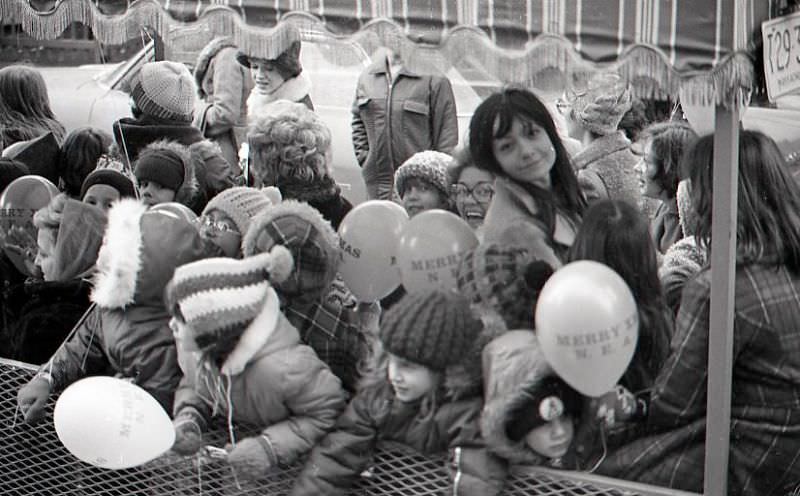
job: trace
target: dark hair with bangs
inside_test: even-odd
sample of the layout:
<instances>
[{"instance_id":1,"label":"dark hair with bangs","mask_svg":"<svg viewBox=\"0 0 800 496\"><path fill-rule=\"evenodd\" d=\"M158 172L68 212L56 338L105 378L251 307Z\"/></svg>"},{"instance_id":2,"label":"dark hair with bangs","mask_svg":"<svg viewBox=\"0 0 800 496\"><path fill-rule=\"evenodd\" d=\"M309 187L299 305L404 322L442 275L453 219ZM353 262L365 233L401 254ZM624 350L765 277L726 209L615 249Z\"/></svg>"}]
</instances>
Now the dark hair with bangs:
<instances>
[{"instance_id":1,"label":"dark hair with bangs","mask_svg":"<svg viewBox=\"0 0 800 496\"><path fill-rule=\"evenodd\" d=\"M636 352L622 380L623 385L635 392L649 388L669 354L672 331L672 323L658 274L658 265L656 249L649 231L649 223L636 206L623 200L601 200L592 204L588 209L568 255L568 261L591 260L603 263L618 273L630 288L636 302L640 319L640 329Z\"/></svg>"},{"instance_id":2,"label":"dark hair with bangs","mask_svg":"<svg viewBox=\"0 0 800 496\"><path fill-rule=\"evenodd\" d=\"M739 157L737 230L737 262L745 264L760 263L785 265L793 274L800 274L800 189L789 173L784 159L775 141L757 130L740 130ZM697 218L696 237L699 245L710 249L712 217L714 144L712 134L699 138L687 152L684 162L690 174L692 206Z\"/></svg>"},{"instance_id":3,"label":"dark hair with bangs","mask_svg":"<svg viewBox=\"0 0 800 496\"><path fill-rule=\"evenodd\" d=\"M510 87L490 96L477 107L470 122L469 137L469 149L476 166L498 176L504 177L520 185L544 206L558 206L573 220L579 220L587 205L579 187L577 178L570 161L569 156L558 134L551 115L542 101L530 91L520 87ZM493 142L507 134L512 126L514 118L533 122L545 130L556 153L555 162L550 172L552 192L538 186L513 180L505 173L495 157L493 149ZM549 226L553 226L555 214L553 208L545 208Z\"/></svg>"},{"instance_id":4,"label":"dark hair with bangs","mask_svg":"<svg viewBox=\"0 0 800 496\"><path fill-rule=\"evenodd\" d=\"M640 135L640 140L645 142L649 141L651 145L651 152L658 169L654 179L668 194L670 198L676 198L679 181L684 178L680 169L681 159L687 149L698 136L688 123L676 121L670 121L653 124L645 129Z\"/></svg>"}]
</instances>

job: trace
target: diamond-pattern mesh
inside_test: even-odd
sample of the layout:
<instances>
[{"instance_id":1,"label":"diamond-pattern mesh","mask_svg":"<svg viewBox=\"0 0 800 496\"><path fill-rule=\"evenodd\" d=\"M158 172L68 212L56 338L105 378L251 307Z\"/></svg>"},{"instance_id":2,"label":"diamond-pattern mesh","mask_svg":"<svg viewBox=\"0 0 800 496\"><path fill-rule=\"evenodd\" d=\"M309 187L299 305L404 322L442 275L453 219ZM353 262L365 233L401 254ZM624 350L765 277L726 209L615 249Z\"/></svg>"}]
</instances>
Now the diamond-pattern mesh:
<instances>
[{"instance_id":1,"label":"diamond-pattern mesh","mask_svg":"<svg viewBox=\"0 0 800 496\"><path fill-rule=\"evenodd\" d=\"M248 495L282 495L288 493L302 465L282 467L257 484L238 481L226 462L203 457L183 457L168 453L140 467L122 470L101 469L80 461L68 452L57 437L52 423L53 401L48 405L48 418L34 426L25 424L16 409L16 391L32 377L35 369L27 365L0 359L0 495L67 495L90 496L157 495L191 496ZM448 474L443 459L424 457L401 444L385 444L378 450L373 467L363 475L360 483L352 492L353 496L382 495L420 496L443 493L449 486ZM513 477L507 482L506 496L539 495L622 496L669 494L664 489L642 490L638 485L636 490L625 489L626 482L596 477L605 484L581 480L581 474L545 470L524 477ZM221 425L207 436L208 445L224 446L228 433ZM249 434L245 428L235 434L240 438Z\"/></svg>"}]
</instances>

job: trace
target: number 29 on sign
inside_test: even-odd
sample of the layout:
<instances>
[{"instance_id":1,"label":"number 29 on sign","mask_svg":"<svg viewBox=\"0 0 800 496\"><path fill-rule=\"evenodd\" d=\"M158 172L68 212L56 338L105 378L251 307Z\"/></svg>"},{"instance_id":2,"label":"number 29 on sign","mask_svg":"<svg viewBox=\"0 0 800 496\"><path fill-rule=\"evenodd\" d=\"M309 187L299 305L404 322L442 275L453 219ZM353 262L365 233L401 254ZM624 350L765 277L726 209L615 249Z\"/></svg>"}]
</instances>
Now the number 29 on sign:
<instances>
[{"instance_id":1,"label":"number 29 on sign","mask_svg":"<svg viewBox=\"0 0 800 496\"><path fill-rule=\"evenodd\" d=\"M800 55L796 54L792 56L795 46L800 44L800 25L791 26L791 32L789 27L783 27L780 29L774 29L766 34L766 39L769 56L767 62L771 73L781 72L787 69L790 65L792 58L798 63L800 63Z\"/></svg>"}]
</instances>

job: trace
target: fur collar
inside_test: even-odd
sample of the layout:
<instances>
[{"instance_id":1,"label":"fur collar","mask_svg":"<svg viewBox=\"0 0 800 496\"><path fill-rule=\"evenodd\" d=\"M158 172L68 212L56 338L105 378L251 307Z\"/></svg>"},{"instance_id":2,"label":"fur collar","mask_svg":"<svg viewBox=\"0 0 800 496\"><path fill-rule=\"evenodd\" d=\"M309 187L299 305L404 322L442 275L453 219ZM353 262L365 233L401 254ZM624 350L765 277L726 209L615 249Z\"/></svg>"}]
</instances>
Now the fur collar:
<instances>
[{"instance_id":1,"label":"fur collar","mask_svg":"<svg viewBox=\"0 0 800 496\"><path fill-rule=\"evenodd\" d=\"M207 96L203 90L203 80L204 80L211 62L218 53L227 48L236 48L236 45L227 37L217 37L207 44L202 50L198 56L194 72L194 76L196 83L199 97L203 99Z\"/></svg>"},{"instance_id":2,"label":"fur collar","mask_svg":"<svg viewBox=\"0 0 800 496\"><path fill-rule=\"evenodd\" d=\"M184 167L184 176L183 181L176 193L174 201L190 207L194 200L200 193L200 187L196 172L198 165L202 168L202 153L205 149L205 145L201 145L202 141L195 144L188 148L176 142L164 140L158 140L147 145L141 150L162 150L164 149L172 151L180 157Z\"/></svg>"},{"instance_id":3,"label":"fur collar","mask_svg":"<svg viewBox=\"0 0 800 496\"><path fill-rule=\"evenodd\" d=\"M311 82L303 71L297 76L287 80L271 94L262 93L257 86L253 88L247 100L247 109L248 117L259 115L263 113L263 108L267 105L278 100L287 100L293 102L299 102L309 95L311 88Z\"/></svg>"},{"instance_id":4,"label":"fur collar","mask_svg":"<svg viewBox=\"0 0 800 496\"><path fill-rule=\"evenodd\" d=\"M591 163L606 157L614 153L630 149L631 143L621 130L615 133L600 137L587 146L579 153L574 156L573 161L573 167L579 170L588 167Z\"/></svg>"},{"instance_id":5,"label":"fur collar","mask_svg":"<svg viewBox=\"0 0 800 496\"><path fill-rule=\"evenodd\" d=\"M118 201L108 212L108 222L104 238L97 258L97 272L94 279L94 287L91 294L91 300L99 306L106 308L123 308L133 303L136 292L137 276L141 268L142 239L140 229L140 220L148 207L137 200L125 198Z\"/></svg>"},{"instance_id":6,"label":"fur collar","mask_svg":"<svg viewBox=\"0 0 800 496\"><path fill-rule=\"evenodd\" d=\"M304 201L309 203L329 201L339 196L340 192L340 188L336 183L333 178L326 176L311 182L289 178L281 179L277 185L283 197L287 199L295 199L299 201Z\"/></svg>"}]
</instances>

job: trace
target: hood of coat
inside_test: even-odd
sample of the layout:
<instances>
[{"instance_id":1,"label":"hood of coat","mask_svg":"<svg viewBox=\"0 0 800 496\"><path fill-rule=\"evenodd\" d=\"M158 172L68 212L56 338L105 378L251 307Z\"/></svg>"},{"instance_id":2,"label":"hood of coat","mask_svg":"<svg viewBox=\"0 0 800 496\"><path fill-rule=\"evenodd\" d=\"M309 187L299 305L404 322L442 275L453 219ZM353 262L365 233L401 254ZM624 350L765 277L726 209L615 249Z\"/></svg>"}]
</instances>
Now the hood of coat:
<instances>
[{"instance_id":1,"label":"hood of coat","mask_svg":"<svg viewBox=\"0 0 800 496\"><path fill-rule=\"evenodd\" d=\"M134 162L143 148L151 143L161 140L174 141L186 146L202 141L204 137L199 129L190 124L159 121L148 117L143 117L139 119L131 118L123 118L115 122L112 127L115 143L120 155L127 158L130 165Z\"/></svg>"},{"instance_id":2,"label":"hood of coat","mask_svg":"<svg viewBox=\"0 0 800 496\"><path fill-rule=\"evenodd\" d=\"M196 171L198 166L198 162L202 163L200 151L192 152L192 150L196 145L188 147L174 141L158 140L147 145L141 150L170 150L179 156L183 165L184 174L182 183L175 195L174 201L191 207L197 196L201 194L200 187Z\"/></svg>"},{"instance_id":3,"label":"hood of coat","mask_svg":"<svg viewBox=\"0 0 800 496\"><path fill-rule=\"evenodd\" d=\"M74 200L68 200L64 207L54 252L54 268L55 280L64 281L86 276L94 267L103 238L107 221L106 213L101 209L92 205Z\"/></svg>"},{"instance_id":4,"label":"hood of coat","mask_svg":"<svg viewBox=\"0 0 800 496\"><path fill-rule=\"evenodd\" d=\"M525 464L538 464L542 462L542 458L527 447L523 439L517 442L511 441L506 434L506 426L511 412L529 398L527 391L535 390L544 379L553 374L551 367L546 361L537 340L535 333L529 330L511 330L493 340L483 349L484 393L484 406L481 418L481 429L487 448L496 454L512 463Z\"/></svg>"},{"instance_id":5,"label":"hood of coat","mask_svg":"<svg viewBox=\"0 0 800 496\"><path fill-rule=\"evenodd\" d=\"M165 286L172 276L176 267L209 256L207 244L203 240L195 226L179 215L167 210L148 211L146 205L135 199L122 199L109 210L107 229L98 255L97 266L91 300L103 308L112 309L116 308L123 309L132 305L164 308L163 294Z\"/></svg>"},{"instance_id":6,"label":"hood of coat","mask_svg":"<svg viewBox=\"0 0 800 496\"><path fill-rule=\"evenodd\" d=\"M217 37L207 44L198 55L195 65L194 75L199 97L203 100L206 96L203 86L203 82L213 59L224 49L231 49L234 59L237 47L229 37Z\"/></svg>"}]
</instances>

